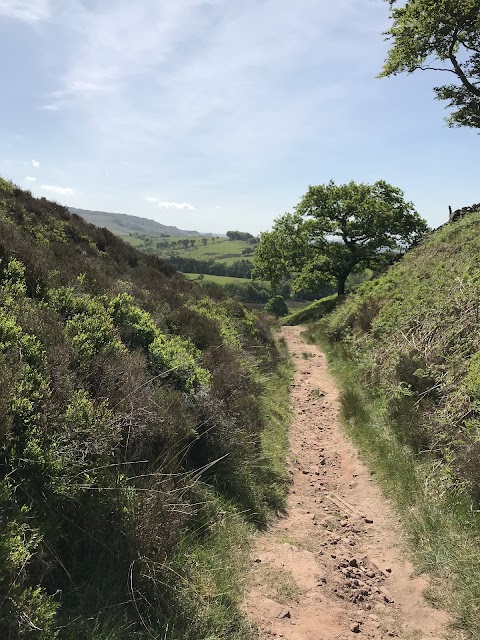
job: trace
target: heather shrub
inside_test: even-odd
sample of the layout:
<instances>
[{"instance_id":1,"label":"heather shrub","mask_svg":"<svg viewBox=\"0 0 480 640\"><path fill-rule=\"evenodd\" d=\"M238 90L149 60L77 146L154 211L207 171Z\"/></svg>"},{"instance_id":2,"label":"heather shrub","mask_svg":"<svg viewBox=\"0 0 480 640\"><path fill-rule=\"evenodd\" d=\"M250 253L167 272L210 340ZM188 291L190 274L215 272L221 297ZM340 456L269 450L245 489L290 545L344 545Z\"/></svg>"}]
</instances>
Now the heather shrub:
<instances>
[{"instance_id":1,"label":"heather shrub","mask_svg":"<svg viewBox=\"0 0 480 640\"><path fill-rule=\"evenodd\" d=\"M261 436L269 426L269 417L259 406L265 387L262 376L276 376L274 366L280 359L269 323L219 295L214 300L159 259L142 254L105 230L98 229L57 205L0 181L0 483L0 636L9 640L67 639L249 637L231 581L227 598L225 580L237 580L216 568L215 557L227 559L246 552L246 543L239 540L249 532L242 510L253 523L265 524L274 505L273 494L284 492L284 479L265 462ZM204 590L200 598L190 584Z\"/></svg>"}]
</instances>

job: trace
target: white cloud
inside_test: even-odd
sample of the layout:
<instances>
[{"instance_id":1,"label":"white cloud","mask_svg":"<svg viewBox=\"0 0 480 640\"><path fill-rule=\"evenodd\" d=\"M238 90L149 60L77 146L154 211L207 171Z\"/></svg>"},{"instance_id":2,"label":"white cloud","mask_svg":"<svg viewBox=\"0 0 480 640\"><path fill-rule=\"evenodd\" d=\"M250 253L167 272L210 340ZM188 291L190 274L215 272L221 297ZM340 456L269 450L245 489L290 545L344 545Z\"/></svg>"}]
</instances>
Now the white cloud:
<instances>
[{"instance_id":1,"label":"white cloud","mask_svg":"<svg viewBox=\"0 0 480 640\"><path fill-rule=\"evenodd\" d=\"M39 168L40 166L40 162L36 160L32 160L32 166L35 168Z\"/></svg>"},{"instance_id":2,"label":"white cloud","mask_svg":"<svg viewBox=\"0 0 480 640\"><path fill-rule=\"evenodd\" d=\"M175 209L180 210L184 209L193 210L195 209L195 207L185 202L179 203L181 202L167 202L159 201L157 204L158 207L164 209Z\"/></svg>"},{"instance_id":3,"label":"white cloud","mask_svg":"<svg viewBox=\"0 0 480 640\"><path fill-rule=\"evenodd\" d=\"M158 201L158 199L156 197L148 196L146 198L145 196L145 201L152 203L157 203Z\"/></svg>"},{"instance_id":4,"label":"white cloud","mask_svg":"<svg viewBox=\"0 0 480 640\"><path fill-rule=\"evenodd\" d=\"M51 0L0 0L0 16L5 16L22 20L28 22L36 22L45 20L49 18L51 14Z\"/></svg>"},{"instance_id":5,"label":"white cloud","mask_svg":"<svg viewBox=\"0 0 480 640\"><path fill-rule=\"evenodd\" d=\"M24 179L28 182L32 183L37 181L37 179L36 177L28 176Z\"/></svg>"},{"instance_id":6,"label":"white cloud","mask_svg":"<svg viewBox=\"0 0 480 640\"><path fill-rule=\"evenodd\" d=\"M42 108L43 110L48 111L56 112L60 110L60 104L56 103L51 103L44 105Z\"/></svg>"},{"instance_id":7,"label":"white cloud","mask_svg":"<svg viewBox=\"0 0 480 640\"><path fill-rule=\"evenodd\" d=\"M52 104L82 112L93 127L94 136L100 133L112 148L124 148L133 142L152 146L159 142L165 151L177 155L176 143L183 143L202 156L225 152L235 157L251 153L252 144L257 150L253 162L269 162L271 154L279 150L289 151L295 143L324 135L334 136L345 127L342 118L352 87L338 79L352 66L352 55L361 69L361 60L370 54L369 46L359 47L359 41L368 42L368 34L382 30L373 18L376 9L366 13L363 0L338 0L334 4L313 0L268 0L233 3L228 0L178 0L169 3L156 0L117 0L113 3L98 3L89 9L85 3L76 22L71 55L58 89L52 96ZM333 122L322 116L323 112L334 113ZM364 79L360 73L357 82L360 86ZM345 37L339 38L338 31L345 31Z\"/></svg>"},{"instance_id":8,"label":"white cloud","mask_svg":"<svg viewBox=\"0 0 480 640\"><path fill-rule=\"evenodd\" d=\"M49 185L43 185L42 184L41 189L47 192L59 195L72 195L73 193L73 189L69 187L65 187Z\"/></svg>"}]
</instances>

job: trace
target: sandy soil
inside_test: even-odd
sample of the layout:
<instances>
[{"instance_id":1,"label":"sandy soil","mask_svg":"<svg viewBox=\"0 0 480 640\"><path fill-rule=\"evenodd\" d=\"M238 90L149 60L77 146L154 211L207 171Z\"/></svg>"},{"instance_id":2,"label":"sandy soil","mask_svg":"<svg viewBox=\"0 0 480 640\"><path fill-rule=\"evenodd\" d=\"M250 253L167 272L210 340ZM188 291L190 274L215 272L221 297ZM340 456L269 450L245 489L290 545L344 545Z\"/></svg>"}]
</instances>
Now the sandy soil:
<instances>
[{"instance_id":1,"label":"sandy soil","mask_svg":"<svg viewBox=\"0 0 480 640\"><path fill-rule=\"evenodd\" d=\"M258 538L252 557L252 569L245 607L250 618L259 627L262 638L284 638L288 640L342 640L358 636L373 639L399 638L413 640L452 638L445 612L432 608L421 594L428 585L428 577L416 574L403 549L403 534L398 519L372 476L360 460L354 447L339 428L339 393L327 369L325 356L314 346L305 344L301 337L302 327L285 327L284 334L296 369L291 391L295 416L290 433L289 467L292 482L288 505L288 514Z\"/></svg>"}]
</instances>

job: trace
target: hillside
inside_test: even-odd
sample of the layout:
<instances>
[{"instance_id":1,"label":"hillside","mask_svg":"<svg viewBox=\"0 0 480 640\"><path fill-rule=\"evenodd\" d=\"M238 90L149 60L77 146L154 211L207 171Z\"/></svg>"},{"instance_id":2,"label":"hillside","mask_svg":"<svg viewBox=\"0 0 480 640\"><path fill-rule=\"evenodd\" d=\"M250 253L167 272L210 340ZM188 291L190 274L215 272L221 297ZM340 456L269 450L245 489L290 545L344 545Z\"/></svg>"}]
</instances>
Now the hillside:
<instances>
[{"instance_id":1,"label":"hillside","mask_svg":"<svg viewBox=\"0 0 480 640\"><path fill-rule=\"evenodd\" d=\"M211 234L201 234L196 231L181 230L174 226L164 225L153 220L126 214L97 211L93 211L70 207L69 211L80 216L90 223L94 224L99 227L103 227L120 236L126 236L134 233L145 234L154 237L160 237L164 235L183 237L197 237L203 235L210 238Z\"/></svg>"},{"instance_id":2,"label":"hillside","mask_svg":"<svg viewBox=\"0 0 480 640\"><path fill-rule=\"evenodd\" d=\"M124 238L127 242L140 249L163 258L175 257L196 260L219 262L229 266L238 259L250 260L255 247L243 240L230 240L225 237L201 235L197 237L187 239L178 235L167 238L157 238L146 235L137 235Z\"/></svg>"},{"instance_id":3,"label":"hillside","mask_svg":"<svg viewBox=\"0 0 480 640\"><path fill-rule=\"evenodd\" d=\"M58 204L36 198L0 178L0 598L0 637L10 640L86 640L250 638L252 631L239 608L241 578L252 525L264 527L271 513L283 506L287 479L278 447L285 435L288 405L276 396L289 383L268 322L218 293L214 299L158 258L138 251L110 232L93 226Z\"/></svg>"},{"instance_id":4,"label":"hillside","mask_svg":"<svg viewBox=\"0 0 480 640\"><path fill-rule=\"evenodd\" d=\"M309 310L324 316L313 325L311 336L326 346L343 391L342 403L346 427L384 484L385 490L395 497L401 514L405 518L420 569L425 568L440 580L430 596L449 608L468 637L480 637L480 450L480 228L480 211L445 225L429 236L421 245L410 251L384 275L363 285L332 312L325 304Z\"/></svg>"}]
</instances>

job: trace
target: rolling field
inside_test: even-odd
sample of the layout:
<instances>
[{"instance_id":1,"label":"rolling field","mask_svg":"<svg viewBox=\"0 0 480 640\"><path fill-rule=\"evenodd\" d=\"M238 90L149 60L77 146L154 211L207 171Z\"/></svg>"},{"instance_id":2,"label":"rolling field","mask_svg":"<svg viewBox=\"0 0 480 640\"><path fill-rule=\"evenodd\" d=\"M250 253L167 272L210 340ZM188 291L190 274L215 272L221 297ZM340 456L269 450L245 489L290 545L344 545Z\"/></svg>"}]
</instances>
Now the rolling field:
<instances>
[{"instance_id":1,"label":"rolling field","mask_svg":"<svg viewBox=\"0 0 480 640\"><path fill-rule=\"evenodd\" d=\"M244 241L236 240L229 240L225 237L202 237L185 239L185 237L176 236L168 238L161 238L149 236L132 236L125 236L125 240L137 248L153 253L162 258L166 259L172 255L185 258L192 258L198 260L212 260L230 265L240 259L251 260L251 256L242 255L242 251L249 247L253 249L253 246Z\"/></svg>"},{"instance_id":2,"label":"rolling field","mask_svg":"<svg viewBox=\"0 0 480 640\"><path fill-rule=\"evenodd\" d=\"M226 284L245 284L252 281L245 278L238 278L226 276L222 276L202 274L203 276L202 280L206 282L212 282L223 285ZM195 281L199 279L200 274L188 273L182 274L189 280Z\"/></svg>"}]
</instances>

